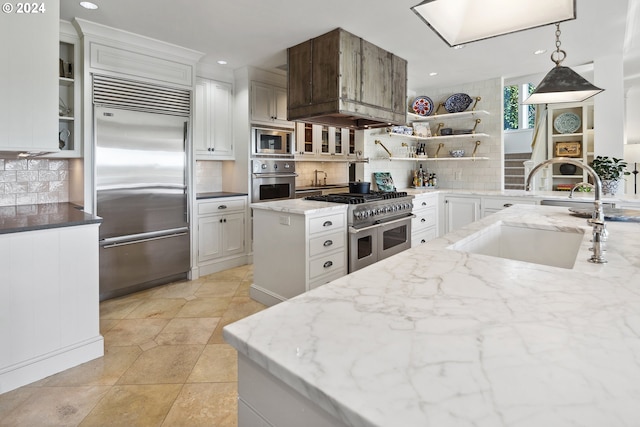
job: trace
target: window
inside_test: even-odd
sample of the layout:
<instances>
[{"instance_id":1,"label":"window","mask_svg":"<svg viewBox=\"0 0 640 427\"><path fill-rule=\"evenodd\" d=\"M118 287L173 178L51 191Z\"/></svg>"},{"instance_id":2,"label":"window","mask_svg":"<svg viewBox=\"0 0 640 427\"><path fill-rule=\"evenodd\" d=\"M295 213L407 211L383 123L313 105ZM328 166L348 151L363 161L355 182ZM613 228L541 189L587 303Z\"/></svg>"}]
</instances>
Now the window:
<instances>
[{"instance_id":1,"label":"window","mask_svg":"<svg viewBox=\"0 0 640 427\"><path fill-rule=\"evenodd\" d=\"M535 105L522 105L522 103L535 89L535 85L527 83L528 84L504 86L504 130L530 129L534 127L535 123Z\"/></svg>"}]
</instances>

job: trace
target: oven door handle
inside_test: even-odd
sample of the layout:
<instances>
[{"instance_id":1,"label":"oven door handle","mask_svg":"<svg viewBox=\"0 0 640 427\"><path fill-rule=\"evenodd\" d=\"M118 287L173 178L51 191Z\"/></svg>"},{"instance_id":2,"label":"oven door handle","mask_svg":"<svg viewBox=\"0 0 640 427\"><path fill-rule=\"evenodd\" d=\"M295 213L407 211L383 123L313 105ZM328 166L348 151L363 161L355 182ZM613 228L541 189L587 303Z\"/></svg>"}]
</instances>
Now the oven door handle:
<instances>
[{"instance_id":1,"label":"oven door handle","mask_svg":"<svg viewBox=\"0 0 640 427\"><path fill-rule=\"evenodd\" d=\"M296 177L299 175L296 173L259 173L261 174L252 173L253 177L256 178L283 178Z\"/></svg>"},{"instance_id":2,"label":"oven door handle","mask_svg":"<svg viewBox=\"0 0 640 427\"><path fill-rule=\"evenodd\" d=\"M356 234L356 233L368 230L384 225L392 224L403 221L410 218L414 218L417 216L414 214L410 214L410 215L397 219L379 223L369 226L361 228L356 228L350 225L348 230L350 234Z\"/></svg>"}]
</instances>

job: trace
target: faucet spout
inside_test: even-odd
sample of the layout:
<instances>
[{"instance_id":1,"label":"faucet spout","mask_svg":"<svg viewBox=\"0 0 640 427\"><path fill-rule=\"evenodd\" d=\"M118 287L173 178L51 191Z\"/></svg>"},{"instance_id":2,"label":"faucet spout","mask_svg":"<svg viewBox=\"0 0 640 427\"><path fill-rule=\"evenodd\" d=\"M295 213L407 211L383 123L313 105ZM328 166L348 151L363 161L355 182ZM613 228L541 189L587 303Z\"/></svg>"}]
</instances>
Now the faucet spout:
<instances>
[{"instance_id":1,"label":"faucet spout","mask_svg":"<svg viewBox=\"0 0 640 427\"><path fill-rule=\"evenodd\" d=\"M560 158L556 157L544 161L535 166L528 175L526 180L525 189L529 192L533 176L540 170L548 165L560 163L569 163L581 168L586 171L589 176L593 179L595 188L594 212L591 219L586 222L593 227L592 249L593 253L589 260L590 262L599 264L607 262L603 256L604 251L603 242L606 238L607 234L604 218L604 212L601 200L602 188L602 183L600 178L593 168L583 162L569 158Z\"/></svg>"}]
</instances>

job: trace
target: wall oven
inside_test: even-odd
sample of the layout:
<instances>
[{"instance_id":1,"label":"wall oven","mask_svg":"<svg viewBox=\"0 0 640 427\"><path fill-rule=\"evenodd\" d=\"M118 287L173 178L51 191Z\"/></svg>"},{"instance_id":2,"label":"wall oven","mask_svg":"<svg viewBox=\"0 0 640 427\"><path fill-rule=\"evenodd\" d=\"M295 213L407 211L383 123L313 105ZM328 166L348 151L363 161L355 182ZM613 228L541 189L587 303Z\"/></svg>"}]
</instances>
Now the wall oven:
<instances>
[{"instance_id":1,"label":"wall oven","mask_svg":"<svg viewBox=\"0 0 640 427\"><path fill-rule=\"evenodd\" d=\"M253 159L252 164L251 187L251 202L254 203L285 199L295 199L295 179L297 175L295 172L295 161L289 160Z\"/></svg>"},{"instance_id":2,"label":"wall oven","mask_svg":"<svg viewBox=\"0 0 640 427\"><path fill-rule=\"evenodd\" d=\"M257 156L268 156L289 157L293 157L293 131L286 129L264 128L252 127L252 155Z\"/></svg>"}]
</instances>

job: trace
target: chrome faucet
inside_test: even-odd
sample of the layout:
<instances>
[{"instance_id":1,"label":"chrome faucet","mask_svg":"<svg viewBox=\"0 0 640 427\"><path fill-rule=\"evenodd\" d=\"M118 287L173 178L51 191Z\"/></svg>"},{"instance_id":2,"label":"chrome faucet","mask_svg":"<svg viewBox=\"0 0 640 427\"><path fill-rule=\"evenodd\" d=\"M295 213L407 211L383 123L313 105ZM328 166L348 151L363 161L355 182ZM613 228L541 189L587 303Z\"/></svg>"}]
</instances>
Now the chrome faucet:
<instances>
[{"instance_id":1,"label":"chrome faucet","mask_svg":"<svg viewBox=\"0 0 640 427\"><path fill-rule=\"evenodd\" d=\"M571 190L570 193L569 198L573 198L573 194L575 190L580 188L583 187L587 187L593 189L594 189L594 185L590 183L586 182L581 182L579 183L574 185Z\"/></svg>"},{"instance_id":2,"label":"chrome faucet","mask_svg":"<svg viewBox=\"0 0 640 427\"><path fill-rule=\"evenodd\" d=\"M327 174L325 171L317 170L318 169L314 170L315 178L314 186L319 186L320 184L318 180L318 173L323 173L324 175L323 184L321 184L326 186L327 182Z\"/></svg>"},{"instance_id":3,"label":"chrome faucet","mask_svg":"<svg viewBox=\"0 0 640 427\"><path fill-rule=\"evenodd\" d=\"M564 163L572 164L585 170L592 178L595 184L595 190L594 211L591 219L587 221L593 228L592 248L593 253L589 260L590 262L600 264L608 262L603 257L604 250L603 243L606 238L607 233L604 218L604 212L601 200L602 188L602 181L593 168L586 164L577 160L569 158L560 158L556 157L547 160L540 163L533 168L529 174L526 181L525 190L530 191L532 177L542 168L551 164Z\"/></svg>"}]
</instances>

